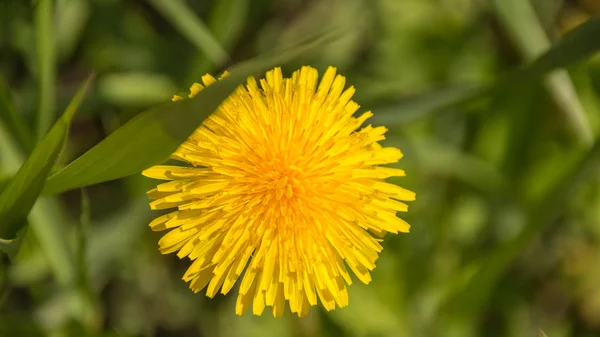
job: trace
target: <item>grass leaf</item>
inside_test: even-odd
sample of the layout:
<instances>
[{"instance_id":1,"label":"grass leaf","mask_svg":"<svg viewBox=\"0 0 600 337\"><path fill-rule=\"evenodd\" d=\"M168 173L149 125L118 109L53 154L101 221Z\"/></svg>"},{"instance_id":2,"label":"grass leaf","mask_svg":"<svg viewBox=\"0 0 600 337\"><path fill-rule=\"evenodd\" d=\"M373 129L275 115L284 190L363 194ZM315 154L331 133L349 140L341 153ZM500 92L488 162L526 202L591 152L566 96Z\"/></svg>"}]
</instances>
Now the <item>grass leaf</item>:
<instances>
[{"instance_id":1,"label":"grass leaf","mask_svg":"<svg viewBox=\"0 0 600 337\"><path fill-rule=\"evenodd\" d=\"M55 67L56 63L54 27L54 9L52 0L39 0L37 6L35 14L36 44L36 49L38 70L39 102L36 130L37 140L41 139L51 126L54 119L54 113L56 94L55 82L56 80L56 71Z\"/></svg>"},{"instance_id":2,"label":"grass leaf","mask_svg":"<svg viewBox=\"0 0 600 337\"><path fill-rule=\"evenodd\" d=\"M243 30L249 7L249 0L217 0L215 3L208 23L216 38L228 49L236 42Z\"/></svg>"},{"instance_id":3,"label":"grass leaf","mask_svg":"<svg viewBox=\"0 0 600 337\"><path fill-rule=\"evenodd\" d=\"M233 90L249 76L261 73L268 69L294 58L329 39L325 37L301 45L289 51L262 57L235 67L230 70L231 75L206 88L194 98L168 103L141 113L115 131L94 147L66 167L49 178L44 193L51 194L112 180L138 173L151 166L166 160L189 136L221 103Z\"/></svg>"},{"instance_id":4,"label":"grass leaf","mask_svg":"<svg viewBox=\"0 0 600 337\"><path fill-rule=\"evenodd\" d=\"M388 125L396 125L411 121L428 116L432 112L451 106L480 99L488 96L494 92L517 86L526 85L531 82L558 68L565 67L591 56L600 50L600 23L600 18L593 18L566 35L543 54L528 65L508 75L503 79L488 85L479 86L468 86L445 89L405 98L398 101L374 110L378 122L384 122ZM559 91L557 98L557 103L562 106L568 102L573 102L574 91L571 82L566 83L563 79L551 79L550 82L559 82L549 85L556 86ZM573 123L581 132L586 142L589 143L589 131L586 126L582 126L583 121L578 106L574 106L576 110ZM556 77L565 77L559 72Z\"/></svg>"},{"instance_id":5,"label":"grass leaf","mask_svg":"<svg viewBox=\"0 0 600 337\"><path fill-rule=\"evenodd\" d=\"M17 233L16 238L7 240L0 238L0 251L2 251L12 260L14 259L18 252L26 232L26 227L23 227L23 230Z\"/></svg>"},{"instance_id":6,"label":"grass leaf","mask_svg":"<svg viewBox=\"0 0 600 337\"><path fill-rule=\"evenodd\" d=\"M149 0L150 3L183 35L188 39L213 62L218 65L222 64L230 58L227 53L202 21L198 17L194 15L194 11L190 8L182 0Z\"/></svg>"},{"instance_id":7,"label":"grass leaf","mask_svg":"<svg viewBox=\"0 0 600 337\"><path fill-rule=\"evenodd\" d=\"M60 152L66 139L71 121L91 81L91 76L77 93L61 117L39 143L14 177L9 182L0 195L0 229L0 238L10 241L23 226L25 218L33 206L44 186L46 179Z\"/></svg>"},{"instance_id":8,"label":"grass leaf","mask_svg":"<svg viewBox=\"0 0 600 337\"><path fill-rule=\"evenodd\" d=\"M34 143L32 133L22 115L20 115L15 106L9 91L8 87L4 81L0 78L0 118L4 120L8 129L11 130L12 135L22 148L25 151L29 152L33 149Z\"/></svg>"},{"instance_id":9,"label":"grass leaf","mask_svg":"<svg viewBox=\"0 0 600 337\"><path fill-rule=\"evenodd\" d=\"M217 0L212 6L207 22L209 30L214 34L214 38L219 42L224 49L231 51L236 42L238 41L248 18L249 4L249 0ZM190 68L186 77L190 83L195 81L196 79L215 68L214 62L202 55L197 55L191 63Z\"/></svg>"},{"instance_id":10,"label":"grass leaf","mask_svg":"<svg viewBox=\"0 0 600 337\"><path fill-rule=\"evenodd\" d=\"M8 183L9 182L11 178L7 177L0 177L0 194L2 191Z\"/></svg>"},{"instance_id":11,"label":"grass leaf","mask_svg":"<svg viewBox=\"0 0 600 337\"><path fill-rule=\"evenodd\" d=\"M552 70L567 66L588 57L592 56L600 50L600 39L597 38L600 36L600 18L596 17L589 20L585 23L574 29L557 42L546 52L538 58L523 70L522 76L526 78L536 78Z\"/></svg>"},{"instance_id":12,"label":"grass leaf","mask_svg":"<svg viewBox=\"0 0 600 337\"><path fill-rule=\"evenodd\" d=\"M536 14L532 4L528 1L516 0L495 0L494 2L499 19L505 28L523 56L529 61L534 59L550 48L551 44ZM582 105L578 97L573 84L566 70L561 70L552 71L544 81L547 89L551 94L556 104L565 115L567 120L582 143L589 146L593 144L594 136ZM568 49L563 49L560 53L569 53Z\"/></svg>"}]
</instances>

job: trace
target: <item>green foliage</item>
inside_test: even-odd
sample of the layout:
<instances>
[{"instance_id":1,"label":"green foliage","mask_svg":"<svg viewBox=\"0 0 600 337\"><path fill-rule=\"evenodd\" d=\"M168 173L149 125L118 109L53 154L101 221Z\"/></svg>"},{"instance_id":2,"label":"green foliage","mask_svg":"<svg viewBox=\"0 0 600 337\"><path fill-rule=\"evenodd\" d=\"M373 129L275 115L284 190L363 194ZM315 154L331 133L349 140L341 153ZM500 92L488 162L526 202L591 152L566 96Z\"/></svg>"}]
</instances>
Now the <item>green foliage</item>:
<instances>
[{"instance_id":1,"label":"green foliage","mask_svg":"<svg viewBox=\"0 0 600 337\"><path fill-rule=\"evenodd\" d=\"M41 139L50 128L54 119L54 113L56 96L55 80L56 82L56 65L55 36L54 31L55 29L53 0L39 0L35 12L36 46L37 66L39 89L39 105L37 117L36 133L37 139Z\"/></svg>"},{"instance_id":2,"label":"green foliage","mask_svg":"<svg viewBox=\"0 0 600 337\"><path fill-rule=\"evenodd\" d=\"M0 336L375 336L441 336L445 337L506 336L594 336L599 334L600 232L600 149L596 141L600 126L600 9L593 1L525 0L316 0L117 1L113 0L8 0L0 4L0 248L12 258L0 257ZM238 84L278 64L287 75L302 63L322 69L333 64L357 88L356 101L375 114L370 123L389 127L385 144L400 147L405 156L399 164L408 174L396 182L418 192L406 217L413 231L406 235L387 235L370 286L356 281L349 287L350 306L330 312L316 307L301 321L286 313L283 319L234 315L235 293L211 300L191 292L180 278L188 263L156 252L157 235L146 227L151 218L144 192L155 186L139 172L166 159ZM231 75L188 100L162 104L208 71L217 77L226 67ZM93 70L98 74L98 84L83 104L80 79ZM55 122L55 111L69 105L64 114ZM312 38L338 29L335 36L319 39Z\"/></svg>"},{"instance_id":3,"label":"green foliage","mask_svg":"<svg viewBox=\"0 0 600 337\"><path fill-rule=\"evenodd\" d=\"M4 80L0 79L0 118L5 121L7 128L11 130L11 133L18 142L21 147L28 152L33 148L32 136L30 128L27 126L26 122L18 112L14 105L14 102Z\"/></svg>"},{"instance_id":4,"label":"green foliage","mask_svg":"<svg viewBox=\"0 0 600 337\"><path fill-rule=\"evenodd\" d=\"M226 51L222 48L220 43L213 37L213 35L204 24L193 15L193 11L182 1L178 0L150 0L150 3L176 28L213 62L218 65L229 59Z\"/></svg>"},{"instance_id":5,"label":"green foliage","mask_svg":"<svg viewBox=\"0 0 600 337\"><path fill-rule=\"evenodd\" d=\"M48 178L44 194L51 194L112 180L138 173L151 166L165 161L177 148L202 122L237 86L250 76L259 74L279 64L284 64L307 50L313 49L325 40L321 39L294 47L290 52L280 51L273 55L259 58L231 69L231 75L206 88L194 98L172 102L139 114L105 139L99 144L60 171Z\"/></svg>"},{"instance_id":6,"label":"green foliage","mask_svg":"<svg viewBox=\"0 0 600 337\"><path fill-rule=\"evenodd\" d=\"M16 174L8 183L0 195L0 217L2 221L0 228L0 238L11 241L24 224L25 218L34 204L43 189L49 174L57 159L67 137L71 122L80 104L89 85L89 79L74 97L62 116L42 139Z\"/></svg>"}]
</instances>

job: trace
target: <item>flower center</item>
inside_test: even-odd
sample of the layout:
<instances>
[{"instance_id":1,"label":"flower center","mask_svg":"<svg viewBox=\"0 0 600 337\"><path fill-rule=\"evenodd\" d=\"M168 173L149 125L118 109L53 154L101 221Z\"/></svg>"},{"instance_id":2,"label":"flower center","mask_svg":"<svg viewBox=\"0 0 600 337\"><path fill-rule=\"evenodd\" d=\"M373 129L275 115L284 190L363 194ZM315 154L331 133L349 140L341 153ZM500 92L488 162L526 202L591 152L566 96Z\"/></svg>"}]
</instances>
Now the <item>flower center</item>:
<instances>
[{"instance_id":1,"label":"flower center","mask_svg":"<svg viewBox=\"0 0 600 337\"><path fill-rule=\"evenodd\" d=\"M300 168L294 165L288 165L287 163L276 160L270 163L270 170L265 175L265 181L267 190L271 193L274 193L273 197L277 200L286 199L292 199L303 196L305 194L307 181L304 171Z\"/></svg>"}]
</instances>

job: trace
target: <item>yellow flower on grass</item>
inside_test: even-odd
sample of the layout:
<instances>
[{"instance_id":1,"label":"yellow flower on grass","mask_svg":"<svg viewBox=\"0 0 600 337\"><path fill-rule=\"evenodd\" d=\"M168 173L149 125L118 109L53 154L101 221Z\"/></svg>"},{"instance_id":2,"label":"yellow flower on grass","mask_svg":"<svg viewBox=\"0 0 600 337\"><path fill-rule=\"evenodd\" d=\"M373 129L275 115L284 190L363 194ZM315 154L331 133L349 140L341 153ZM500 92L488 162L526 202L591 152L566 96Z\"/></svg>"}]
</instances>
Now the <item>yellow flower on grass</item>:
<instances>
[{"instance_id":1,"label":"yellow flower on grass","mask_svg":"<svg viewBox=\"0 0 600 337\"><path fill-rule=\"evenodd\" d=\"M388 177L405 175L403 170L378 165L398 162L402 155L398 148L381 146L378 142L384 139L385 127L360 126L373 114L369 112L353 117L360 106L350 99L356 90L352 87L345 89L345 79L330 66L319 83L317 70L305 66L288 78L283 78L280 68L269 71L259 83L250 77L245 86L239 86L171 157L192 166L155 166L144 171L145 176L169 181L148 192L153 210L178 208L150 222L152 230L170 230L158 243L163 254L176 252L180 258L189 257L193 262L183 277L193 291L198 292L205 288L207 296L212 297L218 293L227 294L241 277L235 313L242 315L251 307L254 314L261 315L266 306L271 306L275 317L281 316L287 301L292 312L302 316L319 301L328 311L348 304L347 285L353 283L347 267L365 284L371 281L370 273L381 250L380 239L386 233L409 232L409 225L395 214L407 211L408 206L403 201L415 200L415 193L384 181ZM191 88L190 98L217 80L206 74L202 79L205 86L195 83Z\"/></svg>"}]
</instances>

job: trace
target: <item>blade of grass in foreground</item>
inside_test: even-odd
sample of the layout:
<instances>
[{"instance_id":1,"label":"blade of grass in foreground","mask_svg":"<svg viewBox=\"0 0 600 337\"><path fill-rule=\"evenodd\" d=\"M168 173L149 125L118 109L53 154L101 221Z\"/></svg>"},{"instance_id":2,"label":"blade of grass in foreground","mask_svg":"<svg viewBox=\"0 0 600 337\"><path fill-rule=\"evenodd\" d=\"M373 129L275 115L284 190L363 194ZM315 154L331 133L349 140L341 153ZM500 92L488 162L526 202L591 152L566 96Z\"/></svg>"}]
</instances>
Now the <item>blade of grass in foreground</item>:
<instances>
[{"instance_id":1,"label":"blade of grass in foreground","mask_svg":"<svg viewBox=\"0 0 600 337\"><path fill-rule=\"evenodd\" d=\"M9 182L0 195L0 229L0 238L7 240L14 239L17 232L23 227L25 218L36 201L44 186L46 179L60 152L67 137L71 121L88 88L92 78L91 76L77 93L61 117L39 143L17 173Z\"/></svg>"},{"instance_id":2,"label":"blade of grass in foreground","mask_svg":"<svg viewBox=\"0 0 600 337\"><path fill-rule=\"evenodd\" d=\"M0 196L14 177L12 173L17 171L24 158L23 152L19 147L15 138L9 131L10 130L4 122L0 119L0 170L9 174L0 180ZM10 259L14 259L18 251L24 237L25 231L23 230L15 239L2 239L0 236L0 251L4 252Z\"/></svg>"},{"instance_id":3,"label":"blade of grass in foreground","mask_svg":"<svg viewBox=\"0 0 600 337\"><path fill-rule=\"evenodd\" d=\"M44 136L52 124L54 117L55 98L56 90L55 86L56 74L55 63L56 63L53 14L53 0L39 0L37 6L35 13L36 45L36 49L38 69L39 101L39 105L37 113L36 130L36 135L38 140Z\"/></svg>"},{"instance_id":4,"label":"blade of grass in foreground","mask_svg":"<svg viewBox=\"0 0 600 337\"><path fill-rule=\"evenodd\" d=\"M26 230L36 237L44 257L52 271L54 278L63 291L71 291L77 284L75 261L74 256L69 246L69 235L65 235L68 230L68 221L54 198L42 197L36 200L27 217L28 227L24 227L18 231L16 239L10 240L0 239L0 250L5 252L12 261L17 256L22 240L26 238ZM2 132L4 124L0 120L0 163L3 170L11 173L17 171L26 158L26 154L18 147L12 135ZM83 294L75 294L70 297L69 309L71 317L80 318L81 314L89 312L90 307ZM92 79L88 79L85 86L81 88L65 112L63 116L55 125L72 118L83 92ZM39 148L50 149L45 140L53 132L51 130L27 161L39 155ZM24 225L24 219L18 225ZM0 226L4 225L0 220Z\"/></svg>"},{"instance_id":5,"label":"blade of grass in foreground","mask_svg":"<svg viewBox=\"0 0 600 337\"><path fill-rule=\"evenodd\" d=\"M246 80L248 76L259 74L275 66L283 64L302 55L329 40L332 36L325 36L302 44L291 50L264 56L235 67L230 70L231 75L201 91L195 98L172 102L141 113L115 131L94 147L48 179L44 193L51 194L112 180L138 173L151 166L166 160L189 136L221 103L238 85Z\"/></svg>"}]
</instances>

